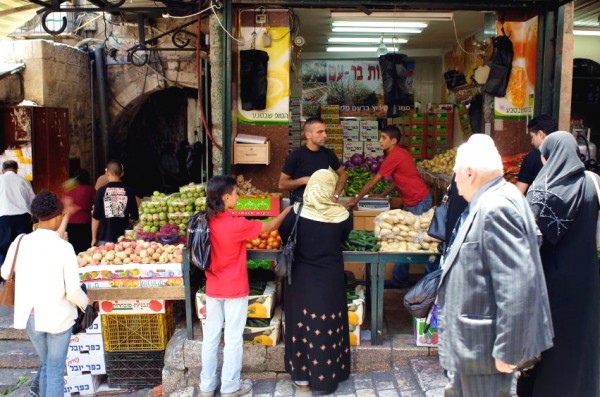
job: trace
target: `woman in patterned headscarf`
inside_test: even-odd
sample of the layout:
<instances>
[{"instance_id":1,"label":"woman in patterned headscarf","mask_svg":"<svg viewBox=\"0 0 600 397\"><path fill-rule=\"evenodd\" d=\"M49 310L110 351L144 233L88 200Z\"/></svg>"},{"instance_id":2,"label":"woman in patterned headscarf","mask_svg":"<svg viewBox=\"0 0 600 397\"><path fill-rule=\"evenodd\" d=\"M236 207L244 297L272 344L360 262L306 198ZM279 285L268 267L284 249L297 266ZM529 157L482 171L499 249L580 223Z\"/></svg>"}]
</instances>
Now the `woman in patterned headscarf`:
<instances>
[{"instance_id":1,"label":"woman in patterned headscarf","mask_svg":"<svg viewBox=\"0 0 600 397\"><path fill-rule=\"evenodd\" d=\"M600 396L600 309L600 279L596 254L596 226L599 204L595 186L591 177L598 178L594 173L588 176L584 172L584 165L579 158L577 144L570 132L558 131L548 136L541 145L542 160L545 164L528 191L527 197L543 236L541 252L555 333L554 347L542 353L542 360L530 371L525 372L519 379L517 391L519 396L551 397L556 396Z\"/></svg>"},{"instance_id":2,"label":"woman in patterned headscarf","mask_svg":"<svg viewBox=\"0 0 600 397\"><path fill-rule=\"evenodd\" d=\"M287 241L299 210L300 214L297 227L297 241L291 285L287 285L284 294L284 305L286 326L285 341L285 360L286 370L291 376L296 388L303 391L310 390L326 393L333 393L340 382L348 379L350 372L350 341L347 304L346 299L342 244L347 239L352 226L352 219L349 213L343 206L332 201L336 181L333 172L324 169L315 172L311 177L304 192L302 208L298 202L283 223L279 231L283 242Z\"/></svg>"}]
</instances>

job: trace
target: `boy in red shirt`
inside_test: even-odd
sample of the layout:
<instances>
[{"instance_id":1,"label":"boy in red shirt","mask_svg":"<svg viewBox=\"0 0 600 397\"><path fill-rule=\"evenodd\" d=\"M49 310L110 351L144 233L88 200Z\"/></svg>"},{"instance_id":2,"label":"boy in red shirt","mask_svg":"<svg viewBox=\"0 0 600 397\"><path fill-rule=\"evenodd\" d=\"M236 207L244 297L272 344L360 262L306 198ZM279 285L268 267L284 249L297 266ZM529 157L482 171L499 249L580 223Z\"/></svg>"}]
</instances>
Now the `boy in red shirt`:
<instances>
[{"instance_id":1,"label":"boy in red shirt","mask_svg":"<svg viewBox=\"0 0 600 397\"><path fill-rule=\"evenodd\" d=\"M201 393L201 397L213 397L218 385L217 368L219 343L221 338L221 328L225 326L223 357L220 392L222 397L240 396L252 391L252 383L248 380L241 380L241 374L243 351L243 333L247 316L249 288L247 265L246 241L257 238L262 233L278 229L291 207L287 207L276 217L266 223L233 216L232 211L237 203L238 197L235 178L229 176L215 176L208 182L206 210L209 218L211 249L210 267L206 272L206 320L203 337L202 350Z\"/></svg>"},{"instance_id":2,"label":"boy in red shirt","mask_svg":"<svg viewBox=\"0 0 600 397\"><path fill-rule=\"evenodd\" d=\"M419 215L429 210L433 204L432 197L426 185L419 174L413 159L409 153L398 145L401 135L397 127L393 126L387 126L380 131L379 143L385 154L385 159L376 175L367 183L356 197L347 203L348 208L355 206L364 196L370 192L383 177L392 177L393 181L388 189L380 196L384 196L396 188L403 203L403 210ZM396 264L393 273L393 283L400 288L408 287L408 264Z\"/></svg>"}]
</instances>

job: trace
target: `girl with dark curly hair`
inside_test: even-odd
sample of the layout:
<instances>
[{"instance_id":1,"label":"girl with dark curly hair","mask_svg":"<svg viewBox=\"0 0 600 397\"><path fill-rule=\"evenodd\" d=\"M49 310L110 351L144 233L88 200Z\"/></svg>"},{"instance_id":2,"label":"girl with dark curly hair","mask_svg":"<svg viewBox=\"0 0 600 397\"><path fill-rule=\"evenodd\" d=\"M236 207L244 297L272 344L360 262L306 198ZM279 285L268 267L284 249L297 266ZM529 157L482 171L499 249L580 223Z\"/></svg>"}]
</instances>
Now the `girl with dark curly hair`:
<instances>
[{"instance_id":1,"label":"girl with dark curly hair","mask_svg":"<svg viewBox=\"0 0 600 397\"><path fill-rule=\"evenodd\" d=\"M49 397L62 396L64 391L64 378L65 364L72 327L77 316L77 307L84 309L88 303L87 296L80 287L76 256L72 246L59 235L58 230L63 220L64 207L61 201L53 192L43 191L34 198L31 207L32 215L39 220L38 228L31 233L18 237L9 248L4 265L1 270L1 275L5 280L9 277L14 261L15 271L15 290L14 329L26 329L40 359L39 395Z\"/></svg>"}]
</instances>

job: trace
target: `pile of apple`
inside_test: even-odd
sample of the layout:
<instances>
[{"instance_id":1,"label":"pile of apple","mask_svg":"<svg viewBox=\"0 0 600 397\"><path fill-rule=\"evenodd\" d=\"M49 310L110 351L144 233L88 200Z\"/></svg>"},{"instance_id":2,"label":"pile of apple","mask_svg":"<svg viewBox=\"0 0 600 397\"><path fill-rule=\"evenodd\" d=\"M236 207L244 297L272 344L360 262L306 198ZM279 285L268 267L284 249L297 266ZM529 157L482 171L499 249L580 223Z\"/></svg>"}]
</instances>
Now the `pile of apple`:
<instances>
[{"instance_id":1,"label":"pile of apple","mask_svg":"<svg viewBox=\"0 0 600 397\"><path fill-rule=\"evenodd\" d=\"M277 230L269 232L261 233L259 237L253 240L247 240L246 245L247 249L260 249L275 250L280 248L281 244L281 238Z\"/></svg>"},{"instance_id":2,"label":"pile of apple","mask_svg":"<svg viewBox=\"0 0 600 397\"><path fill-rule=\"evenodd\" d=\"M164 245L157 242L146 242L141 240L133 241L123 240L117 243L108 243L104 245L90 248L86 251L82 252L77 255L77 260L80 267L94 265L115 265L137 263L145 264L160 263L183 263L183 244L173 245L168 244Z\"/></svg>"}]
</instances>

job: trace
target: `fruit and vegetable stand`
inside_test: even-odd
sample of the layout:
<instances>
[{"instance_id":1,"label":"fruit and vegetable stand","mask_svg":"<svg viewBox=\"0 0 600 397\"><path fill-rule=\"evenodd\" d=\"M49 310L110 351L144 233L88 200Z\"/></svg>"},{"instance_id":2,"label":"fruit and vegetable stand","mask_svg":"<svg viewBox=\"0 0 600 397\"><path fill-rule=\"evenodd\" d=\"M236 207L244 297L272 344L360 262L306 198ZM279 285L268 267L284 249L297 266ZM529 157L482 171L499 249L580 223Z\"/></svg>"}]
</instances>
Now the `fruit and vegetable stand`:
<instances>
[{"instance_id":1,"label":"fruit and vegetable stand","mask_svg":"<svg viewBox=\"0 0 600 397\"><path fill-rule=\"evenodd\" d=\"M402 263L419 264L424 265L430 263L438 263L440 258L438 254L425 252L421 253L403 253L343 251L344 262L362 262L366 263L369 269L370 283L370 298L371 326L372 344L382 344L383 318L383 304L384 282L385 269L387 263ZM276 259L277 255L280 251L276 250L248 250L248 260L265 260L272 261ZM191 330L188 328L188 337L191 338ZM186 302L186 315L187 313L187 304Z\"/></svg>"}]
</instances>

